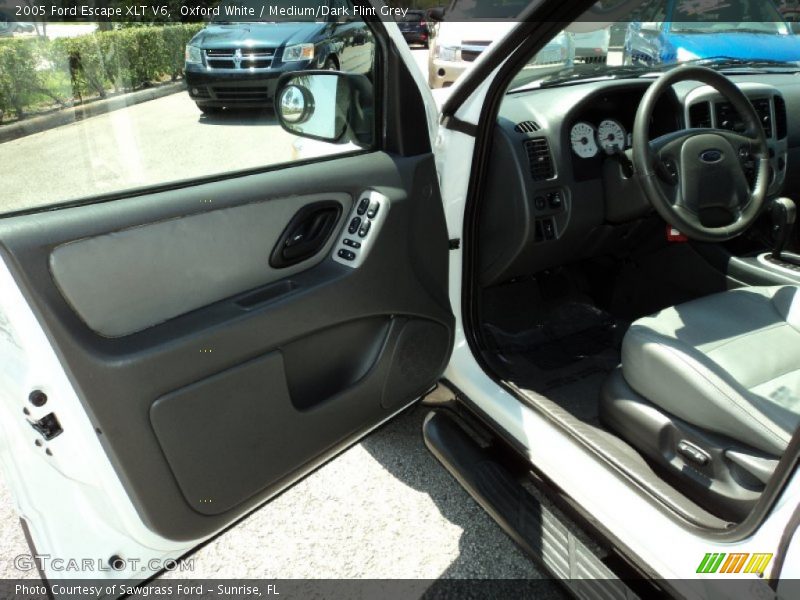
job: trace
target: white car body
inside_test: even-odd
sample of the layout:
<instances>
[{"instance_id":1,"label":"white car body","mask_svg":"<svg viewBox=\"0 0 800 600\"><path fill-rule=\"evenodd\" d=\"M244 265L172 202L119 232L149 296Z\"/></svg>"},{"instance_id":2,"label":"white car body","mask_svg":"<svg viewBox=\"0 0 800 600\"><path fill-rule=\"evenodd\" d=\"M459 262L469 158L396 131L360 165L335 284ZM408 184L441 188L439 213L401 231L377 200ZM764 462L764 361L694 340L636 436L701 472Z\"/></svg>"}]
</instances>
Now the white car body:
<instances>
[{"instance_id":1,"label":"white car body","mask_svg":"<svg viewBox=\"0 0 800 600\"><path fill-rule=\"evenodd\" d=\"M143 563L178 557L204 540L198 539L175 542L154 534L140 519L101 444L56 353L6 265L0 261L0 428L0 462L20 512L30 527L31 538L39 550L66 560L95 556L98 547L123 556L138 556ZM502 388L484 372L468 346L461 310L463 248L450 251L449 290L456 321L455 346L445 376L524 448L531 462L618 540L619 545L654 577L672 580L675 587L689 598L720 597L713 585L724 576L696 576L697 561L707 552L775 552L800 499L800 476L792 477L765 522L746 540L723 544L677 523L653 505L584 446ZM386 24L393 43L409 67L425 101L450 239L461 238L475 141L473 136L437 126L437 105L396 24ZM56 400L64 427L78 434L58 437L49 444L54 455L48 458L31 442L30 427L19 412L17 399L31 389L40 389ZM476 125L489 87L499 65L459 108L455 116L464 123ZM93 571L92 577L113 580L147 578L159 570L157 561L152 568ZM800 577L800 544L795 536L782 573L785 579ZM766 583L753 575L749 595L754 598L774 597ZM45 569L47 578L86 577L82 572L58 572ZM30 420L43 416L50 409L30 408ZM304 157L323 154L320 148L301 149ZM490 48L480 60L489 58Z\"/></svg>"}]
</instances>

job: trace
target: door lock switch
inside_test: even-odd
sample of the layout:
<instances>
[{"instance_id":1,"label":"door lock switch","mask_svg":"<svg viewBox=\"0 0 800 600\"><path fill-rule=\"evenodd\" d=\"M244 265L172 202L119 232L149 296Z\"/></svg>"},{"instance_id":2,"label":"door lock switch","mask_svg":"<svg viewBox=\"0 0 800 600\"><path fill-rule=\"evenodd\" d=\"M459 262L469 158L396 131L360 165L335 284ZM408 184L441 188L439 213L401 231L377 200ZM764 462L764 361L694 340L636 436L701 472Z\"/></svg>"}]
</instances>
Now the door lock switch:
<instances>
[{"instance_id":1,"label":"door lock switch","mask_svg":"<svg viewBox=\"0 0 800 600\"><path fill-rule=\"evenodd\" d=\"M347 238L346 238L342 241L343 245L356 249L362 248L361 247L361 243L351 239Z\"/></svg>"},{"instance_id":2,"label":"door lock switch","mask_svg":"<svg viewBox=\"0 0 800 600\"><path fill-rule=\"evenodd\" d=\"M356 256L355 252L345 249L340 249L338 252L338 256L343 259L350 261L355 260Z\"/></svg>"}]
</instances>

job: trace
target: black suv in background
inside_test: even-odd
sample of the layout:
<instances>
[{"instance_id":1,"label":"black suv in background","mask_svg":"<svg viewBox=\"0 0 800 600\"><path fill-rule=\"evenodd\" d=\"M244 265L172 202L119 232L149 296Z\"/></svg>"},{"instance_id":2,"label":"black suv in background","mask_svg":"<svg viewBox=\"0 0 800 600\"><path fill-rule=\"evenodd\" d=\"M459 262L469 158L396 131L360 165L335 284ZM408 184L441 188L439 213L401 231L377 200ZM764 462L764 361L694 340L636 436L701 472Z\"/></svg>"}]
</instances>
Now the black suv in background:
<instances>
[{"instance_id":1,"label":"black suv in background","mask_svg":"<svg viewBox=\"0 0 800 600\"><path fill-rule=\"evenodd\" d=\"M247 109L272 107L275 84L283 72L313 69L340 70L368 75L373 63L374 41L372 33L360 18L331 16L325 21L308 20L268 22L236 22L214 20L191 39L186 48L185 77L189 95L201 111L207 114L235 108ZM339 7L352 7L346 0L327 0L333 15ZM294 0L293 6L320 6L320 0Z\"/></svg>"},{"instance_id":2,"label":"black suv in background","mask_svg":"<svg viewBox=\"0 0 800 600\"><path fill-rule=\"evenodd\" d=\"M409 45L416 44L420 44L427 48L429 47L429 42L431 31L424 11L418 10L409 10L403 18L397 22L399 28L405 40Z\"/></svg>"}]
</instances>

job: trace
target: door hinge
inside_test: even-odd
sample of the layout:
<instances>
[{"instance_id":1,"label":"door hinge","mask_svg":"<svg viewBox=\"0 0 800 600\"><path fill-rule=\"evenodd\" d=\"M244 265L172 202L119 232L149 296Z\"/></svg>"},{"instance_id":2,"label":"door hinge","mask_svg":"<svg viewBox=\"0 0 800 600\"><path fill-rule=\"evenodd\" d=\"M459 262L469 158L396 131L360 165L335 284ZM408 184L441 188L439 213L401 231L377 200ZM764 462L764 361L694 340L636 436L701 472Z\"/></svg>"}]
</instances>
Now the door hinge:
<instances>
[{"instance_id":1,"label":"door hinge","mask_svg":"<svg viewBox=\"0 0 800 600\"><path fill-rule=\"evenodd\" d=\"M28 421L31 426L47 441L51 440L61 434L63 431L59 421L54 413L49 413L37 421Z\"/></svg>"},{"instance_id":2,"label":"door hinge","mask_svg":"<svg viewBox=\"0 0 800 600\"><path fill-rule=\"evenodd\" d=\"M449 242L449 249L451 250L455 250L460 249L460 241L459 237L454 239L450 239Z\"/></svg>"}]
</instances>

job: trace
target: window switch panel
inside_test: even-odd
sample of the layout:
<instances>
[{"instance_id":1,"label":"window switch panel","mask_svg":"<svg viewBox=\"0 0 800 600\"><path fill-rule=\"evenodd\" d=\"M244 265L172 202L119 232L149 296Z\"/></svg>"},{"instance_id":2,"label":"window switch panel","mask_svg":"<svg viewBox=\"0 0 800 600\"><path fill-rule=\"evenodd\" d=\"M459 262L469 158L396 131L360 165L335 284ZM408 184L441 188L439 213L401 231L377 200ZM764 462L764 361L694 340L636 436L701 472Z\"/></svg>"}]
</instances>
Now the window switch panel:
<instances>
[{"instance_id":1,"label":"window switch panel","mask_svg":"<svg viewBox=\"0 0 800 600\"><path fill-rule=\"evenodd\" d=\"M379 241L381 228L389 215L391 206L389 198L373 190L366 190L358 197L354 204L345 226L334 246L332 257L334 261L351 268L359 268L367 258L373 245Z\"/></svg>"}]
</instances>

